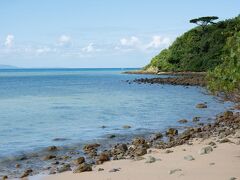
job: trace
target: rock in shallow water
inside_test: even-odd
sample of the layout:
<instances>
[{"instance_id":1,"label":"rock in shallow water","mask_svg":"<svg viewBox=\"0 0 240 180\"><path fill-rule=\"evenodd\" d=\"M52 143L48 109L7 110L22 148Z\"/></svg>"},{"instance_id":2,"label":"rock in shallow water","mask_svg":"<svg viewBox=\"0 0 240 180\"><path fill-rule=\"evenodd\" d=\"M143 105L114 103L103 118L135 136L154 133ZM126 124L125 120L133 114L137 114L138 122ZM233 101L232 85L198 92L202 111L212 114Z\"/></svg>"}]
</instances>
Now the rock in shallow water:
<instances>
[{"instance_id":1,"label":"rock in shallow water","mask_svg":"<svg viewBox=\"0 0 240 180\"><path fill-rule=\"evenodd\" d=\"M108 138L112 139L116 137L116 135L112 134L113 135L109 135Z\"/></svg>"},{"instance_id":2,"label":"rock in shallow water","mask_svg":"<svg viewBox=\"0 0 240 180\"><path fill-rule=\"evenodd\" d=\"M90 156L91 157L95 157L97 154L97 148L101 145L96 143L95 143L93 144L88 144L83 147L84 152Z\"/></svg>"},{"instance_id":3,"label":"rock in shallow water","mask_svg":"<svg viewBox=\"0 0 240 180\"><path fill-rule=\"evenodd\" d=\"M70 139L64 138L55 138L51 141L66 141Z\"/></svg>"},{"instance_id":4,"label":"rock in shallow water","mask_svg":"<svg viewBox=\"0 0 240 180\"><path fill-rule=\"evenodd\" d=\"M55 146L49 146L48 149L48 151L56 151L57 149L57 147Z\"/></svg>"},{"instance_id":5,"label":"rock in shallow water","mask_svg":"<svg viewBox=\"0 0 240 180\"><path fill-rule=\"evenodd\" d=\"M21 174L20 178L24 178L30 175L33 171L32 169L28 169L26 170Z\"/></svg>"},{"instance_id":6,"label":"rock in shallow water","mask_svg":"<svg viewBox=\"0 0 240 180\"><path fill-rule=\"evenodd\" d=\"M178 120L178 122L182 124L189 122L187 121L189 120L184 119Z\"/></svg>"},{"instance_id":7,"label":"rock in shallow water","mask_svg":"<svg viewBox=\"0 0 240 180\"><path fill-rule=\"evenodd\" d=\"M195 117L191 120L194 122L196 122L200 121L200 117Z\"/></svg>"},{"instance_id":8,"label":"rock in shallow water","mask_svg":"<svg viewBox=\"0 0 240 180\"><path fill-rule=\"evenodd\" d=\"M20 168L20 164L16 163L18 164L15 164L15 168Z\"/></svg>"},{"instance_id":9,"label":"rock in shallow water","mask_svg":"<svg viewBox=\"0 0 240 180\"><path fill-rule=\"evenodd\" d=\"M48 160L56 158L56 156L54 155L45 155L47 156L43 157L43 160Z\"/></svg>"},{"instance_id":10,"label":"rock in shallow water","mask_svg":"<svg viewBox=\"0 0 240 180\"><path fill-rule=\"evenodd\" d=\"M156 140L161 139L163 136L163 134L159 132L160 133L156 133L150 138L155 141Z\"/></svg>"},{"instance_id":11,"label":"rock in shallow water","mask_svg":"<svg viewBox=\"0 0 240 180\"><path fill-rule=\"evenodd\" d=\"M128 125L125 125L121 127L124 129L130 129L132 127Z\"/></svg>"},{"instance_id":12,"label":"rock in shallow water","mask_svg":"<svg viewBox=\"0 0 240 180\"><path fill-rule=\"evenodd\" d=\"M207 105L204 103L200 103L196 105L196 108L202 108L200 109L204 108L207 108Z\"/></svg>"},{"instance_id":13,"label":"rock in shallow water","mask_svg":"<svg viewBox=\"0 0 240 180\"><path fill-rule=\"evenodd\" d=\"M95 143L93 144L88 144L83 147L83 150L87 151L90 150L95 149L101 145L96 143Z\"/></svg>"}]
</instances>

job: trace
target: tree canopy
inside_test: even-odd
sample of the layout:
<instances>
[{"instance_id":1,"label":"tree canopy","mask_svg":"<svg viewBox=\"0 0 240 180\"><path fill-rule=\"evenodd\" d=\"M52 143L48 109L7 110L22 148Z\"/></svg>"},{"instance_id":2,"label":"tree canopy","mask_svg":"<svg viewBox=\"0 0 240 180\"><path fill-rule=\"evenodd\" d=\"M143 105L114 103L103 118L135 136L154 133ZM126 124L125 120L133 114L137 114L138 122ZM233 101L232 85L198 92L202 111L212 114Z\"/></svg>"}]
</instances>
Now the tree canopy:
<instances>
[{"instance_id":1,"label":"tree canopy","mask_svg":"<svg viewBox=\"0 0 240 180\"><path fill-rule=\"evenodd\" d=\"M235 98L240 102L240 15L236 17L224 21L220 21L216 23L210 23L216 18L209 18L205 23L209 22L204 31L201 27L196 27L185 33L181 36L177 38L169 48L163 50L156 56L152 60L145 68L146 69L153 67L157 68L160 71L172 71L176 72L183 71L203 71L208 72L207 74L208 86L211 91L216 92L224 92L230 95L234 93ZM192 22L196 22L199 20L192 20Z\"/></svg>"},{"instance_id":2,"label":"tree canopy","mask_svg":"<svg viewBox=\"0 0 240 180\"><path fill-rule=\"evenodd\" d=\"M166 49L161 51L158 55L153 58L150 64L145 67L146 69L152 66L157 67L159 71L205 71L212 70L224 61L222 57L226 43L228 38L233 36L234 33L240 31L240 15L239 17L234 18L208 25L205 28L204 33L201 34L202 28L196 27L185 33L181 36L176 39L170 47Z\"/></svg>"},{"instance_id":3,"label":"tree canopy","mask_svg":"<svg viewBox=\"0 0 240 180\"><path fill-rule=\"evenodd\" d=\"M194 23L203 27L203 29L209 24L213 24L214 22L212 21L219 19L217 16L203 16L205 17L201 17L193 19L190 20L190 23Z\"/></svg>"}]
</instances>

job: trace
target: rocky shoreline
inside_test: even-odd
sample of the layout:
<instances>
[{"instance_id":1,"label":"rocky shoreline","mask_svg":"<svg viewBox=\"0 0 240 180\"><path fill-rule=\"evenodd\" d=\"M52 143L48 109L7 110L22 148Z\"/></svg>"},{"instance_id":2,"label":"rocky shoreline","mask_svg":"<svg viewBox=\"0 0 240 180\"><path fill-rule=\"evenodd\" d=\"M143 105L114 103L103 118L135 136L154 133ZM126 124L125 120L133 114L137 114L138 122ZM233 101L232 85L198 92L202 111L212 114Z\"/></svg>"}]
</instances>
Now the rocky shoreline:
<instances>
[{"instance_id":1,"label":"rocky shoreline","mask_svg":"<svg viewBox=\"0 0 240 180\"><path fill-rule=\"evenodd\" d=\"M150 148L161 149L165 149L167 154L172 152L169 148L185 144L191 145L191 141L194 139L207 139L211 137L217 137L219 143L232 142L227 138L230 136L235 136L240 133L240 117L239 106L237 106L231 111L227 111L218 115L213 123L203 124L200 117L194 117L191 121L197 124L193 127L189 127L181 133L179 133L178 129L170 128L165 132L159 132L147 138L140 137L136 137L129 143L119 143L107 149L101 149L102 144L95 143L91 144L86 144L83 148L85 155L81 156L75 149L69 150L59 156L58 151L62 148L60 147L52 146L48 147L47 152L44 156L38 158L45 162L45 166L38 169L38 171L29 167L24 170L20 173L16 170L24 166L26 168L29 160L23 157L21 158L22 163L15 164L16 171L14 171L19 173L6 174L1 179L14 178L22 178L40 173L51 174L61 173L67 171L73 171L73 173L79 173L87 171L92 171L92 167L103 163L107 161L115 160L128 159L139 160L143 155L147 154ZM201 103L195 106L197 108L207 108L206 103ZM185 123L190 120L180 119L178 123ZM217 143L213 142L208 146L213 149L216 144ZM102 172L102 169L98 170ZM238 141L239 145L240 141Z\"/></svg>"},{"instance_id":2,"label":"rocky shoreline","mask_svg":"<svg viewBox=\"0 0 240 180\"><path fill-rule=\"evenodd\" d=\"M133 138L132 141L120 143L113 143L108 147L98 142L70 148L63 149L63 147L51 146L45 149L44 153L33 153L29 156L22 156L18 158L15 164L11 163L5 169L3 173L1 171L2 179L15 178L23 178L41 173L48 174L52 174L61 173L67 171L71 171L74 173L79 173L87 171L92 171L92 167L96 166L108 161L126 159L138 160L142 158L142 156L148 153L149 149L153 148L166 150L166 153L171 153L170 148L185 144L191 145L191 141L194 139L207 139L213 137L219 138L218 142L221 143L230 142L230 140L226 137L240 133L240 106L236 105L231 111L227 111L220 114L216 117L212 123L204 123L201 121L201 117L195 117L191 120L181 119L178 121L181 125L190 122L196 124L192 127L188 127L181 133L179 133L179 129L175 128L170 128L163 132L158 132L148 137L142 136ZM203 74L196 73L198 74L185 74L164 78L146 78L136 79L132 81L128 81L128 83L136 83L165 84L191 86L205 86L206 84ZM196 105L196 108L204 109L209 107L206 103L201 103ZM31 162L33 159L38 161L41 163L36 167L31 167ZM115 135L112 135L107 138L115 140ZM132 128L126 124L123 128L127 129ZM214 148L215 142L208 147ZM103 171L100 167L98 171Z\"/></svg>"},{"instance_id":3,"label":"rocky shoreline","mask_svg":"<svg viewBox=\"0 0 240 180\"><path fill-rule=\"evenodd\" d=\"M172 74L170 75L175 75L174 77L170 77L164 78L160 77L152 78L145 78L135 79L132 81L127 81L128 83L135 82L133 83L144 84L166 84L175 85L192 86L206 86L205 74ZM164 75L166 75L165 73Z\"/></svg>"},{"instance_id":4,"label":"rocky shoreline","mask_svg":"<svg viewBox=\"0 0 240 180\"><path fill-rule=\"evenodd\" d=\"M125 74L144 74L148 75L146 74L155 75L205 75L208 73L204 72L199 72L183 71L178 71L180 72L172 71L160 71L157 69L152 68L154 69L149 68L151 69L144 70L142 69L138 70L126 71L122 73Z\"/></svg>"}]
</instances>

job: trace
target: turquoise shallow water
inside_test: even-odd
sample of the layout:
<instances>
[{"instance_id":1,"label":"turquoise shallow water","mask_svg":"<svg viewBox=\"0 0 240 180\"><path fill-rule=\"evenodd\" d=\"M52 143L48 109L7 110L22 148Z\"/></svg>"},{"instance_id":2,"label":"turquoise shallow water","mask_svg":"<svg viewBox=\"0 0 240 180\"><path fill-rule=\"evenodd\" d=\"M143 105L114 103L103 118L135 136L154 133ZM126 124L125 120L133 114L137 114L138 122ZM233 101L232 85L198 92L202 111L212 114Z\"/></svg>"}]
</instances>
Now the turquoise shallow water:
<instances>
[{"instance_id":1,"label":"turquoise shallow water","mask_svg":"<svg viewBox=\"0 0 240 180\"><path fill-rule=\"evenodd\" d=\"M129 84L125 81L149 75L134 75L120 74L124 69L16 69L14 70L0 70L0 158L21 153L43 148L52 145L67 145L77 143L83 143L90 140L103 138L110 134L129 135L136 133L146 133L156 131L163 131L167 128L173 126L179 126L177 120L184 118L191 119L195 116L200 116L207 121L206 117L212 117L230 105L219 102L215 97L207 95L202 88L194 87L185 88L181 86L161 85L149 85ZM208 109L196 109L195 105L200 102L208 102ZM127 124L133 127L128 130L122 129L122 126ZM67 141L52 141L56 138L65 138ZM99 128L104 125L108 127L104 129ZM193 125L189 123L186 125Z\"/></svg>"}]
</instances>

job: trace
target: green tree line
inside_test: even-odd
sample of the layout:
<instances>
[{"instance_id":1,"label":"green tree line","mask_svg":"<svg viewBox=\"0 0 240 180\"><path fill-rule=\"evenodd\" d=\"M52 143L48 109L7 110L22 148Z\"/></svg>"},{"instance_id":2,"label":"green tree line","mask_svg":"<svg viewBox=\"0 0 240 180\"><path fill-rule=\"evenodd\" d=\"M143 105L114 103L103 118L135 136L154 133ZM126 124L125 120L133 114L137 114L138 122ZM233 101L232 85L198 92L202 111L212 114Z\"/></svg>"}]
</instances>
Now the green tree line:
<instances>
[{"instance_id":1,"label":"green tree line","mask_svg":"<svg viewBox=\"0 0 240 180\"><path fill-rule=\"evenodd\" d=\"M240 16L215 23L212 21L219 18L215 16L210 16L198 18L190 20L191 23L195 23L201 25L192 29L176 39L170 47L161 51L158 55L153 58L150 63L144 68L154 67L158 69L158 71L167 71L182 72L180 71L208 72L207 79L209 83L208 84L209 90L227 92L239 91L240 77L240 32ZM206 20L206 22L202 21Z\"/></svg>"}]
</instances>

